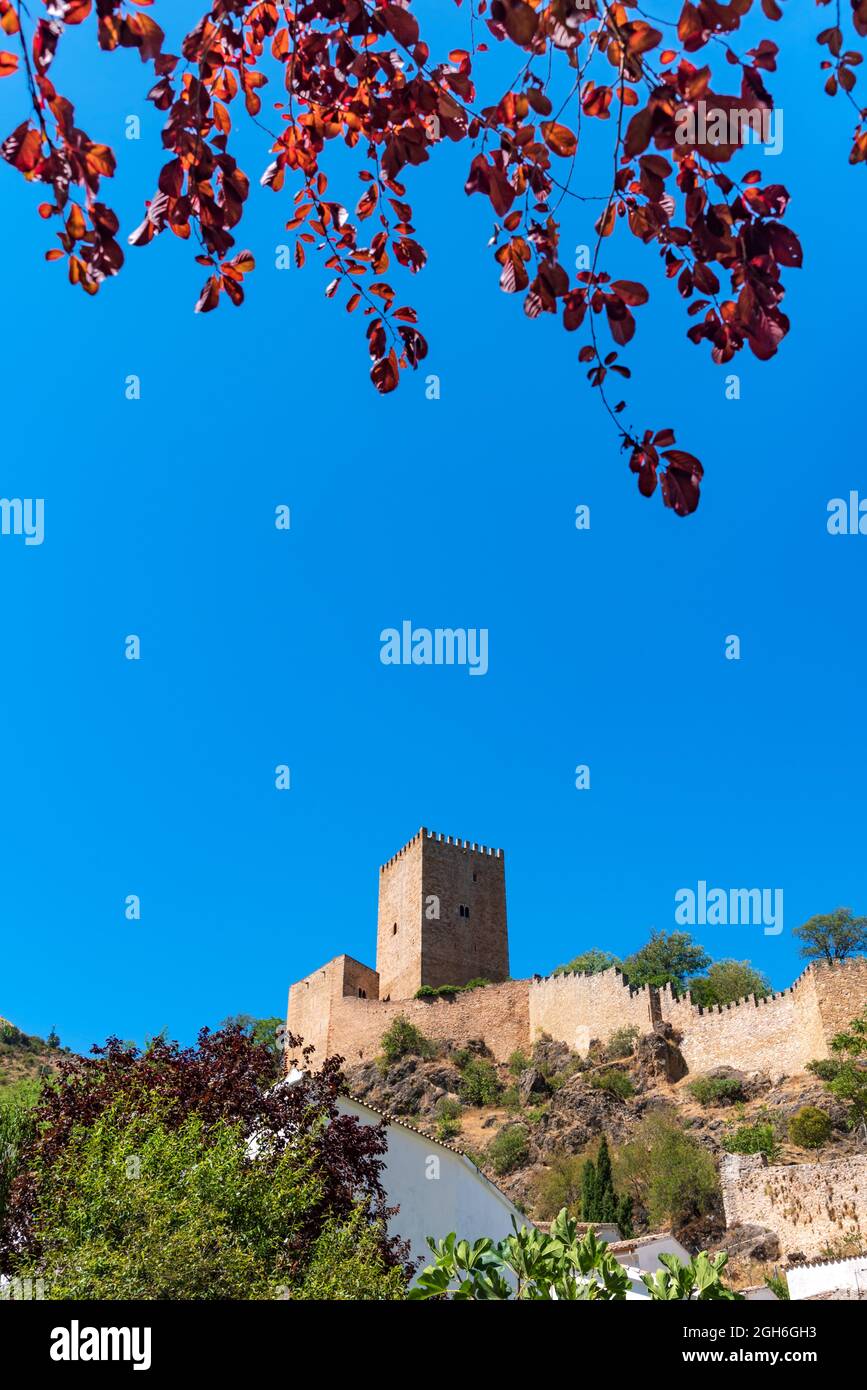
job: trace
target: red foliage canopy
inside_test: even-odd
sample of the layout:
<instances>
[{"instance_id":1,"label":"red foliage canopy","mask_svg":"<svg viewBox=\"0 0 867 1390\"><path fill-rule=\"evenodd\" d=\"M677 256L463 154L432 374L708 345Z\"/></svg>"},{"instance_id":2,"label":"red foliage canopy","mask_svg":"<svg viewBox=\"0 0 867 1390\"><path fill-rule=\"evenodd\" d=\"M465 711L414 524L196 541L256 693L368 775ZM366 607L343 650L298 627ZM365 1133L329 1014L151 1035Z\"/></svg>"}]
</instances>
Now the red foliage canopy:
<instances>
[{"instance_id":1,"label":"red foliage canopy","mask_svg":"<svg viewBox=\"0 0 867 1390\"><path fill-rule=\"evenodd\" d=\"M434 60L409 0L215 0L173 55L149 9L168 11L168 0L41 0L46 14L33 21L22 0L0 0L0 26L18 50L0 53L0 78L18 73L27 89L30 112L0 146L6 162L51 191L39 214L60 220L59 244L46 257L67 260L69 280L91 295L124 264L117 217L100 198L102 181L115 173L115 154L76 126L74 108L48 75L66 28L94 20L101 49L134 48L153 75L147 98L165 115L162 140L169 157L129 244L143 247L166 230L197 243L196 260L209 271L195 308L211 312L225 296L239 306L254 256L234 249L250 183L229 149L240 102L268 139L260 183L275 193L292 188L291 230L299 267L314 244L326 257L329 299L343 291L349 313L362 306L373 385L385 394L428 354L415 314L385 278L392 261L414 276L426 263L402 177L407 167L425 164L443 139L473 146L465 192L489 198L496 220L492 241L502 291L522 295L525 315L560 314L565 330L587 333L578 355L614 422L643 496L660 489L664 503L681 516L696 509L703 469L697 458L676 447L672 429L634 431L620 421L626 403L609 395L612 381L631 375L618 353L632 338L648 289L602 270L602 247L619 222L644 244L656 243L664 270L688 305L690 340L709 344L714 361L725 364L746 345L761 361L773 356L788 330L782 272L802 263L798 239L784 221L790 195L754 170L739 178L723 170L774 108L765 80L776 68L777 45L764 37L740 55L732 45L755 0L686 0L666 39L633 0L469 0L470 45ZM566 198L593 201L572 188L583 119L612 122L612 184L600 203L590 266L572 273L561 261L558 210ZM818 34L828 94L843 93L857 113L850 163L867 161L866 114L852 97L861 52L847 49L841 19ZM521 67L511 86L489 105L477 98L475 65L492 41L519 49ZM363 190L352 211L332 196L322 157L335 139L357 153ZM269 65L283 79L272 131L260 119ZM847 21L860 38L867 34L867 0L851 0ZM725 128L691 130L687 120L708 110L725 118ZM775 23L784 15L777 0L760 0L763 19ZM550 92L562 68L568 89L555 108ZM604 321L615 347L599 342Z\"/></svg>"}]
</instances>

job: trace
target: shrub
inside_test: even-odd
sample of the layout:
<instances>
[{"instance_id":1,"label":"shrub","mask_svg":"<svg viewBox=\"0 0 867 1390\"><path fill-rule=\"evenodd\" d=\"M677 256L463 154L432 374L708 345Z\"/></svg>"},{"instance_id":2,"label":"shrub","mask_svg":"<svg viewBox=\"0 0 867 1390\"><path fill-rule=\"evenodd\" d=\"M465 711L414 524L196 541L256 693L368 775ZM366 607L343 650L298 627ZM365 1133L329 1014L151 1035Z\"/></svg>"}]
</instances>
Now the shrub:
<instances>
[{"instance_id":1,"label":"shrub","mask_svg":"<svg viewBox=\"0 0 867 1390\"><path fill-rule=\"evenodd\" d=\"M462 1106L458 1101L444 1096L438 1103L435 1111L437 1123L437 1137L442 1140L447 1140L454 1137L460 1133L461 1127Z\"/></svg>"},{"instance_id":2,"label":"shrub","mask_svg":"<svg viewBox=\"0 0 867 1390\"><path fill-rule=\"evenodd\" d=\"M459 1092L461 1100L468 1105L482 1106L496 1104L503 1091L495 1067L490 1061L472 1056L463 1067Z\"/></svg>"},{"instance_id":3,"label":"shrub","mask_svg":"<svg viewBox=\"0 0 867 1390\"><path fill-rule=\"evenodd\" d=\"M742 1083L738 1078L705 1076L696 1078L687 1087L690 1094L703 1106L715 1104L730 1104L744 1099Z\"/></svg>"},{"instance_id":4,"label":"shrub","mask_svg":"<svg viewBox=\"0 0 867 1390\"><path fill-rule=\"evenodd\" d=\"M605 1047L605 1053L608 1059L621 1059L631 1056L635 1050L635 1043L639 1035L639 1031L635 1026L618 1028L611 1034Z\"/></svg>"},{"instance_id":5,"label":"shrub","mask_svg":"<svg viewBox=\"0 0 867 1390\"><path fill-rule=\"evenodd\" d=\"M415 993L414 998L419 999L449 997L461 992L465 992L484 987L491 983L488 979L480 977L472 980L463 985L422 986Z\"/></svg>"},{"instance_id":6,"label":"shrub","mask_svg":"<svg viewBox=\"0 0 867 1390\"><path fill-rule=\"evenodd\" d=\"M819 1148L828 1141L832 1130L831 1120L826 1112L815 1106L808 1105L803 1107L789 1120L788 1135L791 1142L802 1148L808 1149Z\"/></svg>"},{"instance_id":7,"label":"shrub","mask_svg":"<svg viewBox=\"0 0 867 1390\"><path fill-rule=\"evenodd\" d=\"M770 1161L778 1155L779 1146L773 1125L769 1122L759 1122L742 1126L723 1138L723 1146L727 1152L745 1154L764 1153Z\"/></svg>"},{"instance_id":8,"label":"shrub","mask_svg":"<svg viewBox=\"0 0 867 1390\"><path fill-rule=\"evenodd\" d=\"M830 1058L814 1060L807 1064L807 1070L815 1075L824 1082L834 1081L839 1075L841 1068L841 1064L837 1059Z\"/></svg>"},{"instance_id":9,"label":"shrub","mask_svg":"<svg viewBox=\"0 0 867 1390\"><path fill-rule=\"evenodd\" d=\"M526 1162L529 1152L528 1134L525 1126L521 1124L511 1124L502 1129L492 1141L487 1150L487 1157L498 1176L503 1176Z\"/></svg>"},{"instance_id":10,"label":"shrub","mask_svg":"<svg viewBox=\"0 0 867 1390\"><path fill-rule=\"evenodd\" d=\"M508 1064L510 1072L514 1076L518 1076L531 1065L531 1060L523 1050L518 1049L511 1054Z\"/></svg>"},{"instance_id":11,"label":"shrub","mask_svg":"<svg viewBox=\"0 0 867 1390\"><path fill-rule=\"evenodd\" d=\"M518 1088L514 1085L510 1085L503 1090L501 1098L502 1103L507 1110L512 1111L518 1111L521 1107L521 1100Z\"/></svg>"},{"instance_id":12,"label":"shrub","mask_svg":"<svg viewBox=\"0 0 867 1390\"><path fill-rule=\"evenodd\" d=\"M416 1026L412 1024L406 1016L399 1014L380 1041L385 1062L391 1064L408 1055L428 1058L434 1055L435 1050L433 1045Z\"/></svg>"},{"instance_id":13,"label":"shrub","mask_svg":"<svg viewBox=\"0 0 867 1390\"><path fill-rule=\"evenodd\" d=\"M630 1098L634 1093L635 1089L632 1079L624 1072L615 1068L601 1072L594 1073L590 1079L590 1083L594 1088L604 1090L622 1099Z\"/></svg>"},{"instance_id":14,"label":"shrub","mask_svg":"<svg viewBox=\"0 0 867 1390\"><path fill-rule=\"evenodd\" d=\"M555 1153L549 1167L538 1176L535 1185L535 1210L539 1220L552 1220L560 1210L565 1208L571 1216L580 1219L582 1196L582 1180L585 1161L581 1155L565 1153Z\"/></svg>"}]
</instances>

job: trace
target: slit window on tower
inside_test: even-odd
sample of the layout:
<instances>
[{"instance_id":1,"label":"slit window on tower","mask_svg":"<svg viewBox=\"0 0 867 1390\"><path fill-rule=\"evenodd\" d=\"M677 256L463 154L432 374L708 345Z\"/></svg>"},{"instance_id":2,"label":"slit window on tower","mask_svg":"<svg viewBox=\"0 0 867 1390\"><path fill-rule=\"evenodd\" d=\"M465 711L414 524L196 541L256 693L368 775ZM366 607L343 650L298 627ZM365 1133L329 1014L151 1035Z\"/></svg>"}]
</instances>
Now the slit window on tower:
<instances>
[{"instance_id":1,"label":"slit window on tower","mask_svg":"<svg viewBox=\"0 0 867 1390\"><path fill-rule=\"evenodd\" d=\"M464 904L459 904L459 915L463 918L468 919L470 914L469 911L469 906Z\"/></svg>"},{"instance_id":2,"label":"slit window on tower","mask_svg":"<svg viewBox=\"0 0 867 1390\"><path fill-rule=\"evenodd\" d=\"M395 922L393 926L393 935L396 935L398 931L398 924Z\"/></svg>"}]
</instances>

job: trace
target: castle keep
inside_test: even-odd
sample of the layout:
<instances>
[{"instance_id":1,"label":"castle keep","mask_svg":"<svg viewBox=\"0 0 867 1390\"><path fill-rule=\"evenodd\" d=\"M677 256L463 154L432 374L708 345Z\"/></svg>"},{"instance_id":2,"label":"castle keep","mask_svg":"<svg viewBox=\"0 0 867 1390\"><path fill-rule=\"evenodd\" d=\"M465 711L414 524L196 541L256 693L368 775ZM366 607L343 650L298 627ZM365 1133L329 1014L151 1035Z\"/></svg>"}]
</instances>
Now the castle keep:
<instances>
[{"instance_id":1,"label":"castle keep","mask_svg":"<svg viewBox=\"0 0 867 1390\"><path fill-rule=\"evenodd\" d=\"M398 1015L405 1015L430 1038L460 1044L482 1037L497 1059L506 1061L515 1049L526 1050L543 1033L585 1054L592 1039L606 1041L615 1030L630 1026L645 1034L659 1023L670 1023L680 1037L679 1048L691 1073L722 1065L787 1074L802 1072L811 1059L829 1056L829 1040L867 1007L867 959L857 958L836 965L810 965L788 989L759 1000L752 996L726 1006L702 1009L685 996L676 997L669 988L631 987L617 968L593 975L572 974L509 980L504 852L422 829L380 870L376 970L342 954L290 987L287 1028L317 1048L314 1061L339 1053L350 1064L378 1056L383 1035ZM464 985L477 978L491 981L486 987L439 998L414 998L421 986Z\"/></svg>"}]
</instances>

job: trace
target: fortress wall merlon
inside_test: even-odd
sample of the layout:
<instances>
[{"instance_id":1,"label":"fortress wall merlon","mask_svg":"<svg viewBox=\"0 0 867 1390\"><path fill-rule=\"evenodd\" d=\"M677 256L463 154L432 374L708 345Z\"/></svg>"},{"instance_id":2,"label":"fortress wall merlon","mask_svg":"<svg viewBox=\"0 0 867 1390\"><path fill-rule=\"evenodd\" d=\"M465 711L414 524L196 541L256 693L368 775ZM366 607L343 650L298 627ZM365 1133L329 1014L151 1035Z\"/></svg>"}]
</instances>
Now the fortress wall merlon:
<instances>
[{"instance_id":1,"label":"fortress wall merlon","mask_svg":"<svg viewBox=\"0 0 867 1390\"><path fill-rule=\"evenodd\" d=\"M625 1027L636 1027L641 1034L651 1030L657 1015L655 992L646 986L632 987L617 966L594 974L571 972L533 979L530 986L530 1016L531 1042L541 1034L547 1034L585 1054L592 1040L607 1041L613 1032Z\"/></svg>"}]
</instances>

